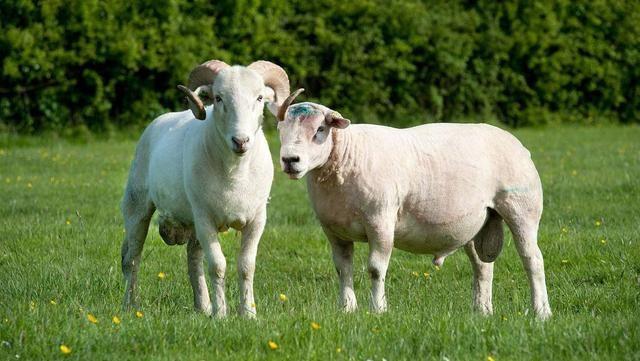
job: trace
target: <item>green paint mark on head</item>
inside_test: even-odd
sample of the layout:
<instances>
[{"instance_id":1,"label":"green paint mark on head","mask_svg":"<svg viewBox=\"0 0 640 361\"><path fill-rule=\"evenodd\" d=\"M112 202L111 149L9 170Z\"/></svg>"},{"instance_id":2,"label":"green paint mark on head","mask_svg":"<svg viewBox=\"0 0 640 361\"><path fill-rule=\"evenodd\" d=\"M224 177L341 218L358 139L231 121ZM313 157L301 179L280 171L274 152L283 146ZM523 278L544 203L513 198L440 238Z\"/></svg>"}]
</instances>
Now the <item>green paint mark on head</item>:
<instances>
[{"instance_id":1,"label":"green paint mark on head","mask_svg":"<svg viewBox=\"0 0 640 361\"><path fill-rule=\"evenodd\" d=\"M289 111L288 111L291 117L296 118L304 116L305 117L309 117L319 112L318 110L311 106L309 105L303 104L301 105L295 105L291 107L290 107Z\"/></svg>"}]
</instances>

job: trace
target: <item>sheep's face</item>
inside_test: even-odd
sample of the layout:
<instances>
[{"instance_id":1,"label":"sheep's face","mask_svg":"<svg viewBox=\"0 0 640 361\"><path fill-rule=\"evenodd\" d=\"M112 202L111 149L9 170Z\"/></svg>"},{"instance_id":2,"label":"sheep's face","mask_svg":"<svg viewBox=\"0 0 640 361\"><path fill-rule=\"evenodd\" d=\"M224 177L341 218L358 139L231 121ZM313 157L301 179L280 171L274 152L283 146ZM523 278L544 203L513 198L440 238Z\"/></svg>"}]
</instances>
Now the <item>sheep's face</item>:
<instances>
[{"instance_id":1,"label":"sheep's face","mask_svg":"<svg viewBox=\"0 0 640 361\"><path fill-rule=\"evenodd\" d=\"M293 105L287 110L284 120L278 122L278 129L281 142L280 160L283 171L288 174L291 179L300 179L308 172L325 164L330 156L333 144L331 136L332 128L346 128L349 124L349 120L343 118L336 112L322 105L306 102Z\"/></svg>"},{"instance_id":2,"label":"sheep's face","mask_svg":"<svg viewBox=\"0 0 640 361\"><path fill-rule=\"evenodd\" d=\"M265 86L263 78L253 70L238 66L234 66L225 69L218 74L214 83L210 88L210 94L206 94L207 104L213 104L214 123L215 127L229 148L238 155L244 155L254 144L257 134L261 129L264 104L268 101L273 101L274 93L272 89Z\"/></svg>"}]
</instances>

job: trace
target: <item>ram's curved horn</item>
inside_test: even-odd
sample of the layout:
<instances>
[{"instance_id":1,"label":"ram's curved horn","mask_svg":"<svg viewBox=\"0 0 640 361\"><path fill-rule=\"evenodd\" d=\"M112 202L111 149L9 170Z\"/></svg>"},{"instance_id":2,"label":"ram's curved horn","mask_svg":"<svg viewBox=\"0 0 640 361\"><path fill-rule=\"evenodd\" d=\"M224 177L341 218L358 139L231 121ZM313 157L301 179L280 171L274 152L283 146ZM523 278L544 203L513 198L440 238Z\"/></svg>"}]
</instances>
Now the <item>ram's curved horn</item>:
<instances>
[{"instance_id":1,"label":"ram's curved horn","mask_svg":"<svg viewBox=\"0 0 640 361\"><path fill-rule=\"evenodd\" d=\"M261 75L266 86L274 90L275 96L274 103L280 105L281 105L283 101L290 93L290 87L288 75L283 68L269 61L260 60L252 63L247 67Z\"/></svg>"},{"instance_id":2,"label":"ram's curved horn","mask_svg":"<svg viewBox=\"0 0 640 361\"><path fill-rule=\"evenodd\" d=\"M190 89L182 85L177 85L178 89L184 93L189 101L189 106L193 113L196 118L200 120L204 120L206 118L206 114L202 100Z\"/></svg>"},{"instance_id":3,"label":"ram's curved horn","mask_svg":"<svg viewBox=\"0 0 640 361\"><path fill-rule=\"evenodd\" d=\"M196 90L199 86L204 85L213 84L218 73L223 69L230 66L223 61L215 60L210 60L194 68L191 72L189 76L188 83L188 88L192 90L192 91Z\"/></svg>"},{"instance_id":4,"label":"ram's curved horn","mask_svg":"<svg viewBox=\"0 0 640 361\"><path fill-rule=\"evenodd\" d=\"M213 84L218 73L230 65L218 60L210 60L194 68L190 73L187 85L187 87L178 84L178 89L184 93L185 93L189 103L189 107L196 118L202 120L206 119L206 113L204 108L205 104L195 92L200 86Z\"/></svg>"},{"instance_id":5,"label":"ram's curved horn","mask_svg":"<svg viewBox=\"0 0 640 361\"><path fill-rule=\"evenodd\" d=\"M278 121L283 121L284 119L288 108L296 97L305 90L304 88L300 88L295 91L295 92L288 96L280 106L279 109L277 116Z\"/></svg>"}]
</instances>

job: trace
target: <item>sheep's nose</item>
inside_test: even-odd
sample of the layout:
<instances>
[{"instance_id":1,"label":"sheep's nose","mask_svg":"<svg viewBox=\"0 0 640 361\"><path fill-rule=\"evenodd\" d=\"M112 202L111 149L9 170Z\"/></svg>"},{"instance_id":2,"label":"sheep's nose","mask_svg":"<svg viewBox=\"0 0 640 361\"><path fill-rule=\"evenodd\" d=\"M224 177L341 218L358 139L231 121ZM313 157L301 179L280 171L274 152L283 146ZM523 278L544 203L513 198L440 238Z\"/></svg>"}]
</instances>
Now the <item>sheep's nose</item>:
<instances>
[{"instance_id":1,"label":"sheep's nose","mask_svg":"<svg viewBox=\"0 0 640 361\"><path fill-rule=\"evenodd\" d=\"M240 137L232 136L232 140L234 147L234 151L237 153L245 153L247 150L247 145L250 139L248 136L244 137Z\"/></svg>"},{"instance_id":2,"label":"sheep's nose","mask_svg":"<svg viewBox=\"0 0 640 361\"><path fill-rule=\"evenodd\" d=\"M284 163L288 165L290 165L293 163L299 162L300 160L299 156L292 156L290 157L282 157L283 164Z\"/></svg>"}]
</instances>

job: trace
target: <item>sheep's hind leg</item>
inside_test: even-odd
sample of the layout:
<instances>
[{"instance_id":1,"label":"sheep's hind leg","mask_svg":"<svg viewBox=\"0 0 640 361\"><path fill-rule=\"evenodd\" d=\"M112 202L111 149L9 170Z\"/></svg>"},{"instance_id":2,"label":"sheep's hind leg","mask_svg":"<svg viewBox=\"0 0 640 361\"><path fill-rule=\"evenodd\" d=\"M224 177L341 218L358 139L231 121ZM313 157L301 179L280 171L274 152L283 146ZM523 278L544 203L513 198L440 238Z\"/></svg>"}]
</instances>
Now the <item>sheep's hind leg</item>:
<instances>
[{"instance_id":1,"label":"sheep's hind leg","mask_svg":"<svg viewBox=\"0 0 640 361\"><path fill-rule=\"evenodd\" d=\"M354 292L353 279L353 258L354 246L353 242L346 242L339 240L331 235L327 234L332 250L333 259L340 282L340 293L339 304L342 310L347 313L355 311L357 308L357 300Z\"/></svg>"},{"instance_id":2,"label":"sheep's hind leg","mask_svg":"<svg viewBox=\"0 0 640 361\"><path fill-rule=\"evenodd\" d=\"M242 232L241 250L239 254L237 263L240 298L239 314L251 318L256 318L256 307L254 298L253 285L255 270L255 265L258 247L266 222L266 205L255 219L255 220L245 226Z\"/></svg>"},{"instance_id":3,"label":"sheep's hind leg","mask_svg":"<svg viewBox=\"0 0 640 361\"><path fill-rule=\"evenodd\" d=\"M515 240L516 247L528 277L531 289L531 299L533 310L537 317L543 320L549 318L552 314L548 298L545 277L543 256L537 244L537 233L538 227L537 222L534 224L527 224L509 225Z\"/></svg>"},{"instance_id":4,"label":"sheep's hind leg","mask_svg":"<svg viewBox=\"0 0 640 361\"><path fill-rule=\"evenodd\" d=\"M208 270L214 294L214 300L212 310L213 315L219 318L224 318L227 314L227 308L225 294L225 284L226 262L218 237L217 231L213 225L208 221L208 217L196 217L195 227L196 229L196 236L201 246L208 265Z\"/></svg>"},{"instance_id":5,"label":"sheep's hind leg","mask_svg":"<svg viewBox=\"0 0 640 361\"><path fill-rule=\"evenodd\" d=\"M203 251L197 239L193 238L189 239L187 246L188 271L190 282L193 290L194 300L194 307L196 311L202 312L207 315L211 315L212 309L210 298L203 269Z\"/></svg>"},{"instance_id":6,"label":"sheep's hind leg","mask_svg":"<svg viewBox=\"0 0 640 361\"><path fill-rule=\"evenodd\" d=\"M464 248L473 268L473 309L484 315L489 315L493 313L492 304L492 292L493 270L493 263L486 263L481 260L476 252L474 241L470 241Z\"/></svg>"},{"instance_id":7,"label":"sheep's hind leg","mask_svg":"<svg viewBox=\"0 0 640 361\"><path fill-rule=\"evenodd\" d=\"M544 320L550 317L552 313L549 304L545 279L544 264L543 257L537 243L538 228L542 210L542 204L541 197L534 198L527 195L529 197L520 197L513 199L509 199L497 205L500 207L497 210L506 222L513 235L516 247L528 277L531 289L531 299L533 310L537 317Z\"/></svg>"},{"instance_id":8,"label":"sheep's hind leg","mask_svg":"<svg viewBox=\"0 0 640 361\"><path fill-rule=\"evenodd\" d=\"M150 221L155 209L154 205L146 197L139 193L136 195L127 191L122 204L122 209L125 225L125 237L121 249L121 262L123 275L126 283L123 304L123 308L126 310L136 306L138 301L137 288L137 274L139 270L141 258L141 254L148 231Z\"/></svg>"}]
</instances>

